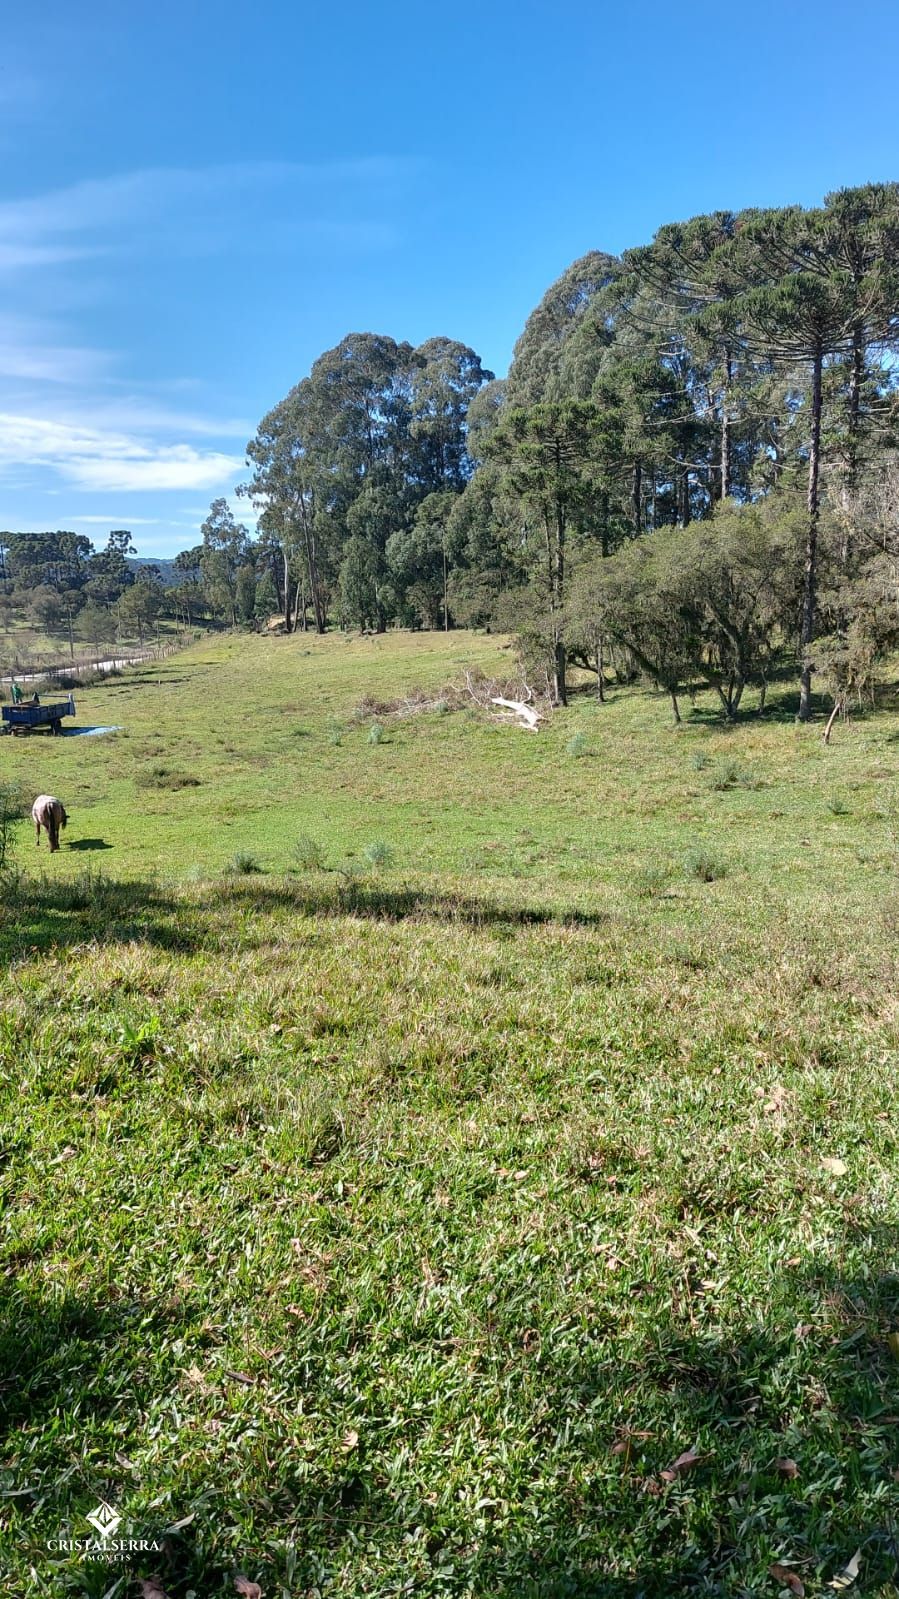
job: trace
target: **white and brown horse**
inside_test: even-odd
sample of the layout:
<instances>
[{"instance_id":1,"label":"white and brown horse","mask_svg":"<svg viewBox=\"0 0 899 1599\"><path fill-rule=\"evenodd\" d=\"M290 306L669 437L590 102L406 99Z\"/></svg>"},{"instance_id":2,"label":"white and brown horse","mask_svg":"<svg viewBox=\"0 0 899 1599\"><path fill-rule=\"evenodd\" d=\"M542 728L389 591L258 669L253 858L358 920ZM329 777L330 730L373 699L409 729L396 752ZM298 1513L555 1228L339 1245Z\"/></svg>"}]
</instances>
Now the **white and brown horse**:
<instances>
[{"instance_id":1,"label":"white and brown horse","mask_svg":"<svg viewBox=\"0 0 899 1599\"><path fill-rule=\"evenodd\" d=\"M67 814L61 802L56 797L48 795L39 795L32 806L32 818L36 827L36 842L39 847L42 827L46 830L51 854L59 849L59 829L64 829L67 822Z\"/></svg>"}]
</instances>

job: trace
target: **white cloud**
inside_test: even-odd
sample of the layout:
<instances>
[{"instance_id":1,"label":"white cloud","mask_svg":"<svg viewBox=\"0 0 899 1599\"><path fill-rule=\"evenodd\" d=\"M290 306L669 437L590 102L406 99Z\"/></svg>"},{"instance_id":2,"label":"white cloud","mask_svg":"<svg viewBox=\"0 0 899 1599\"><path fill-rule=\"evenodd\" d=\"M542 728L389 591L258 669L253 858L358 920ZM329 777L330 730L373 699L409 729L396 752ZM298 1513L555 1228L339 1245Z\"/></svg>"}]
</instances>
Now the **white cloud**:
<instances>
[{"instance_id":1,"label":"white cloud","mask_svg":"<svg viewBox=\"0 0 899 1599\"><path fill-rule=\"evenodd\" d=\"M208 489L228 485L243 468L243 458L214 450L200 450L189 444L145 441L132 434L76 425L60 420L6 413L0 415L0 471L28 467L51 468L75 488L98 491L125 492Z\"/></svg>"},{"instance_id":2,"label":"white cloud","mask_svg":"<svg viewBox=\"0 0 899 1599\"><path fill-rule=\"evenodd\" d=\"M148 168L80 182L38 195L0 201L0 272L49 265L136 245L151 231L158 245L160 228L166 228L166 248L219 250L226 235L230 244L258 248L262 234L282 236L285 241L340 248L385 248L395 241L394 229L380 220L357 216L357 189L365 199L415 168L412 162L387 158L317 163L244 162L197 168ZM341 211L353 194L353 215L313 214L309 209L313 196L323 212ZM282 203L271 209L273 190L279 190Z\"/></svg>"},{"instance_id":3,"label":"white cloud","mask_svg":"<svg viewBox=\"0 0 899 1599\"><path fill-rule=\"evenodd\" d=\"M0 377L32 382L82 386L104 377L111 366L110 357L103 352L62 342L54 325L46 320L22 316L0 315Z\"/></svg>"}]
</instances>

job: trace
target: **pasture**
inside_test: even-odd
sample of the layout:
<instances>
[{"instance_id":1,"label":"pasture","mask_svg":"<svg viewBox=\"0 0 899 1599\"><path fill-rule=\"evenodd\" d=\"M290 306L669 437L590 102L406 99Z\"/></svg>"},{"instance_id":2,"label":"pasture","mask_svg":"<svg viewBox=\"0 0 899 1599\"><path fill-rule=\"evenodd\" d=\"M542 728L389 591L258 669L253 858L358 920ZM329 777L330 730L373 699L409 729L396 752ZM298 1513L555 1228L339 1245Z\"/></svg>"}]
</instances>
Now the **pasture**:
<instances>
[{"instance_id":1,"label":"pasture","mask_svg":"<svg viewBox=\"0 0 899 1599\"><path fill-rule=\"evenodd\" d=\"M114 737L2 740L3 779L62 798L71 822L52 861L23 822L0 920L3 953L0 1289L0 1595L124 1599L153 1575L169 1599L233 1594L239 1575L275 1596L560 1599L819 1593L861 1550L850 1592L894 1595L899 1533L899 985L899 708L837 727L831 749L774 692L765 718L725 727L705 695L675 731L666 700L641 688L577 698L535 737L493 722L472 705L400 714L356 707L460 685L467 667L512 674L503 640L453 632L352 640L221 636L79 695L79 720L122 726ZM58 1548L102 1498L160 1551L107 1564Z\"/></svg>"}]
</instances>

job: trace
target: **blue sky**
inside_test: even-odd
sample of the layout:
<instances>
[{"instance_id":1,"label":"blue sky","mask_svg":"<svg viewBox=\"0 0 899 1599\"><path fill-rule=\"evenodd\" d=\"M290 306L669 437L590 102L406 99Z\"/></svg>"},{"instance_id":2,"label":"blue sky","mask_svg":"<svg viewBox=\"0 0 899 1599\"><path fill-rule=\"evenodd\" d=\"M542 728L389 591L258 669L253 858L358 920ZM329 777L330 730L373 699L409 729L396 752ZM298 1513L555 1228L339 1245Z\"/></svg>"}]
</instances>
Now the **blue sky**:
<instances>
[{"instance_id":1,"label":"blue sky","mask_svg":"<svg viewBox=\"0 0 899 1599\"><path fill-rule=\"evenodd\" d=\"M567 263L591 247L615 251L647 240L661 223L718 207L819 201L830 188L899 176L899 125L883 71L899 40L895 3L767 0L740 8L696 0L607 5L600 0L482 0L479 6L277 0L155 0L155 4L47 0L38 8L6 7L0 82L0 528L76 528L102 544L110 527L131 527L141 554L169 555L194 542L210 501L243 480L244 447L258 420L346 331L373 330L416 342L440 333L466 341L500 374L528 312Z\"/></svg>"}]
</instances>

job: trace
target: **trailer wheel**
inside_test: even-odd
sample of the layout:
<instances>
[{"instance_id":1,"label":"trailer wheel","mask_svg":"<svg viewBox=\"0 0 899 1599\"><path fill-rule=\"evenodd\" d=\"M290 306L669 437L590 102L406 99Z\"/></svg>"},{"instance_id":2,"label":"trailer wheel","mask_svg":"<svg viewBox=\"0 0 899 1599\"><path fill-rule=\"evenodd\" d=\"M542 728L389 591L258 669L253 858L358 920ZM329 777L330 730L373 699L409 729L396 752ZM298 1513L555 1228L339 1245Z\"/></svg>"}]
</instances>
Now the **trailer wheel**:
<instances>
[{"instance_id":1,"label":"trailer wheel","mask_svg":"<svg viewBox=\"0 0 899 1599\"><path fill-rule=\"evenodd\" d=\"M51 722L51 732L53 736L57 736L61 734L61 723L58 719Z\"/></svg>"}]
</instances>

